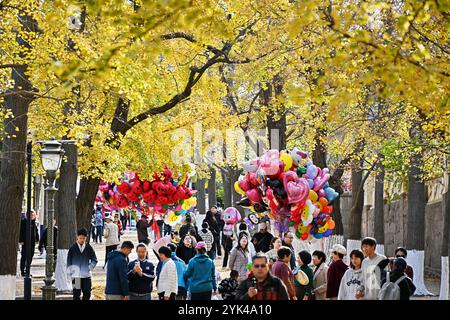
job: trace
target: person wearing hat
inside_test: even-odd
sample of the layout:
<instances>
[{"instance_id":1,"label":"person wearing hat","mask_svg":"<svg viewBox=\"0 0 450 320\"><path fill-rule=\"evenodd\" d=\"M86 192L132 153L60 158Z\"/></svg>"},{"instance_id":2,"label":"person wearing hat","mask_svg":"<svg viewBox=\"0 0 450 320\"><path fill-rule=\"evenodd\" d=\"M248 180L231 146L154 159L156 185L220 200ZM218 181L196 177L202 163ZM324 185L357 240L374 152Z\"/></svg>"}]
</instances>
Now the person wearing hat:
<instances>
[{"instance_id":1,"label":"person wearing hat","mask_svg":"<svg viewBox=\"0 0 450 320\"><path fill-rule=\"evenodd\" d=\"M400 300L410 300L410 296L412 296L416 289L412 281L405 273L407 267L407 263L405 259L401 257L395 259L393 263L392 270L389 274L389 281L394 283L402 277L404 279L397 283L400 290ZM388 280L386 279L382 280L382 285Z\"/></svg>"},{"instance_id":2,"label":"person wearing hat","mask_svg":"<svg viewBox=\"0 0 450 320\"><path fill-rule=\"evenodd\" d=\"M119 232L118 227L113 221L113 219L110 213L106 213L105 215L105 219L104 234L106 250L105 255L105 262L103 268L104 269L107 263L109 253L117 249L117 247L120 243L119 238Z\"/></svg>"},{"instance_id":3,"label":"person wearing hat","mask_svg":"<svg viewBox=\"0 0 450 320\"><path fill-rule=\"evenodd\" d=\"M298 253L297 261L298 265L293 272L295 277L294 282L296 294L298 300L310 300L310 298L313 294L313 280L314 276L313 271L309 266L312 260L311 254L308 251L304 250Z\"/></svg>"},{"instance_id":4,"label":"person wearing hat","mask_svg":"<svg viewBox=\"0 0 450 320\"><path fill-rule=\"evenodd\" d=\"M338 300L358 300L357 296L357 292L362 291L363 281L361 265L364 258L362 251L358 249L356 249L350 252L350 268L347 270L342 278L339 289Z\"/></svg>"},{"instance_id":5,"label":"person wearing hat","mask_svg":"<svg viewBox=\"0 0 450 320\"><path fill-rule=\"evenodd\" d=\"M80 300L81 294L83 292L83 300L90 300L92 284L91 279L91 274L97 263L97 258L94 250L90 244L86 242L88 231L84 228L82 228L77 231L77 240L70 248L67 255L67 274L72 278L73 290L73 300Z\"/></svg>"},{"instance_id":6,"label":"person wearing hat","mask_svg":"<svg viewBox=\"0 0 450 320\"><path fill-rule=\"evenodd\" d=\"M187 269L184 274L185 283L189 283L189 290L191 294L191 300L211 300L213 289L216 294L217 288L214 262L207 256L206 242L200 241L195 246L197 253L189 262Z\"/></svg>"},{"instance_id":7,"label":"person wearing hat","mask_svg":"<svg viewBox=\"0 0 450 320\"><path fill-rule=\"evenodd\" d=\"M330 251L332 255L332 262L328 270L327 277L327 289L326 298L332 300L337 300L340 285L343 275L347 271L348 267L342 260L346 254L346 248L339 244L335 244Z\"/></svg>"}]
</instances>

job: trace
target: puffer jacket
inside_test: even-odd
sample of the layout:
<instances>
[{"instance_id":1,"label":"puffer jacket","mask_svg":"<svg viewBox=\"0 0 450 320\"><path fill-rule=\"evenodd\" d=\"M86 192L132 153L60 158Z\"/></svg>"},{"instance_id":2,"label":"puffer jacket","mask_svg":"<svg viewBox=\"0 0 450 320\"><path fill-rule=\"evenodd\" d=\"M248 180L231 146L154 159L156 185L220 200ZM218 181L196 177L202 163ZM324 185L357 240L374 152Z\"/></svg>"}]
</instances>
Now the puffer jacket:
<instances>
[{"instance_id":1,"label":"puffer jacket","mask_svg":"<svg viewBox=\"0 0 450 320\"><path fill-rule=\"evenodd\" d=\"M242 281L247 279L248 269L247 271L247 266L249 262L249 253L248 249L244 251L239 247L235 247L231 250L230 254L229 267L231 270L235 270L238 271L239 275L238 281Z\"/></svg>"}]
</instances>

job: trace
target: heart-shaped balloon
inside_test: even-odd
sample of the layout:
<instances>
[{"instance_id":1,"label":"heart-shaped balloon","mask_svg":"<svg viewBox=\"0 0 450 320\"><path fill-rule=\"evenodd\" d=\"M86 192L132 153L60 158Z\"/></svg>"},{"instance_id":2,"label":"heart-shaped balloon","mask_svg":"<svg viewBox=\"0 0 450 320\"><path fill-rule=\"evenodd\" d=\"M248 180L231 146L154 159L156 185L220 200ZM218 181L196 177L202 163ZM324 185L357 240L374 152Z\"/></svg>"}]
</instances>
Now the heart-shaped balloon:
<instances>
[{"instance_id":1,"label":"heart-shaped balloon","mask_svg":"<svg viewBox=\"0 0 450 320\"><path fill-rule=\"evenodd\" d=\"M256 173L247 173L246 178L247 176L246 180L248 180L253 187L257 187L260 183L257 177Z\"/></svg>"},{"instance_id":2,"label":"heart-shaped balloon","mask_svg":"<svg viewBox=\"0 0 450 320\"><path fill-rule=\"evenodd\" d=\"M255 187L255 189L251 189L247 191L246 190L246 195L248 199L254 203L258 203L261 202L262 198L262 195L258 188L257 190Z\"/></svg>"},{"instance_id":3,"label":"heart-shaped balloon","mask_svg":"<svg viewBox=\"0 0 450 320\"><path fill-rule=\"evenodd\" d=\"M308 197L309 191L309 187L306 179L302 178L298 178L295 172L289 171L285 173L283 182L284 184L284 188L288 196L288 203L296 203L300 202L304 200Z\"/></svg>"}]
</instances>

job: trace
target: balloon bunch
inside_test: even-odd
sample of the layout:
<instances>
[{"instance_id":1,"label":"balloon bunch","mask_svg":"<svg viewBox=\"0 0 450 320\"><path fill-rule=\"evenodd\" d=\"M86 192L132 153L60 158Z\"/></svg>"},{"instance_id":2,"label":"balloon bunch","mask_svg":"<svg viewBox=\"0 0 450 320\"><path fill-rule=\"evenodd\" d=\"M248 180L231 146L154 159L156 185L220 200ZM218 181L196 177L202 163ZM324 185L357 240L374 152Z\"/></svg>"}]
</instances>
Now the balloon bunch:
<instances>
[{"instance_id":1,"label":"balloon bunch","mask_svg":"<svg viewBox=\"0 0 450 320\"><path fill-rule=\"evenodd\" d=\"M196 198L193 197L194 191L187 187L187 177L181 180L174 180L172 170L165 168L160 175L155 172L151 181L146 180L142 181L137 173L131 179L125 179L118 185L104 181L100 183L99 190L96 201L101 202L109 209L114 210L131 207L140 211L145 214L152 210L161 213L167 213L169 209L177 215L184 214L192 210L196 205Z\"/></svg>"},{"instance_id":2,"label":"balloon bunch","mask_svg":"<svg viewBox=\"0 0 450 320\"><path fill-rule=\"evenodd\" d=\"M279 232L295 231L296 236L304 241L311 237L320 238L330 236L334 227L334 222L331 217L332 211L331 203L338 197L338 193L330 187L328 181L330 179L329 168L318 168L308 157L307 153L296 148L290 150L279 151L274 149L266 151L261 157L245 162L243 166L245 172L234 185L235 191L244 196L237 204L250 209L253 213L251 219L244 219L252 227L265 216L274 221Z\"/></svg>"}]
</instances>

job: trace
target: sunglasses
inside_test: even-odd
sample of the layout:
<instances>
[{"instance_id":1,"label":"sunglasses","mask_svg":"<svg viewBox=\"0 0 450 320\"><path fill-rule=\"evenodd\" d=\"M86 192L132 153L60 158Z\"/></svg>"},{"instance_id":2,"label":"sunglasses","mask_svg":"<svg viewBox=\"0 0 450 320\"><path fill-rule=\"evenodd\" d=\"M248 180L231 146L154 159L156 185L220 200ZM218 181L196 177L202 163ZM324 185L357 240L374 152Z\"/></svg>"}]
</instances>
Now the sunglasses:
<instances>
[{"instance_id":1,"label":"sunglasses","mask_svg":"<svg viewBox=\"0 0 450 320\"><path fill-rule=\"evenodd\" d=\"M253 267L257 269L260 268L266 268L267 264L254 264Z\"/></svg>"}]
</instances>

